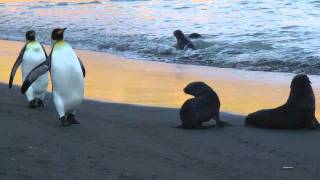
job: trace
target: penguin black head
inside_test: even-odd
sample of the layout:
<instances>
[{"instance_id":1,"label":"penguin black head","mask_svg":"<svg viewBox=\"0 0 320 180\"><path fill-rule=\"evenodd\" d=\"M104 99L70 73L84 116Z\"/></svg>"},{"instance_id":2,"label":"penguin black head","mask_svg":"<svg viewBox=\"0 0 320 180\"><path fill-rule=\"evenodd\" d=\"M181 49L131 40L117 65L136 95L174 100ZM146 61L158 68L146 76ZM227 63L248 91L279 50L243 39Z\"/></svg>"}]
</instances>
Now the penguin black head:
<instances>
[{"instance_id":1,"label":"penguin black head","mask_svg":"<svg viewBox=\"0 0 320 180\"><path fill-rule=\"evenodd\" d=\"M64 36L63 38L64 31L67 29L65 28L57 28L52 31L51 39L56 41L60 40L63 40Z\"/></svg>"},{"instance_id":2,"label":"penguin black head","mask_svg":"<svg viewBox=\"0 0 320 180\"><path fill-rule=\"evenodd\" d=\"M30 41L34 41L35 39L35 31L33 30L29 30L31 31L27 31L26 34L26 40Z\"/></svg>"}]
</instances>

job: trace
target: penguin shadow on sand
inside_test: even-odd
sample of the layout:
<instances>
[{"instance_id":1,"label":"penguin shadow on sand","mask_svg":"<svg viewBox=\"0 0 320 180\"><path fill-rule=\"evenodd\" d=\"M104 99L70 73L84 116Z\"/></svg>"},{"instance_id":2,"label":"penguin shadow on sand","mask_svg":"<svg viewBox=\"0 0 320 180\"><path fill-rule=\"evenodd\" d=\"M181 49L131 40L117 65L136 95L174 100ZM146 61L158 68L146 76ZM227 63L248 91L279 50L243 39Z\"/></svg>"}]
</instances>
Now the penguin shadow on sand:
<instances>
[{"instance_id":1,"label":"penguin shadow on sand","mask_svg":"<svg viewBox=\"0 0 320 180\"><path fill-rule=\"evenodd\" d=\"M218 96L214 90L209 86L203 82L192 82L186 86L183 90L186 93L195 97L189 99L185 101L180 110L180 116L181 124L175 128L190 129L208 129L212 128L217 127L221 128L225 126L232 126L231 124L220 120L220 101ZM204 125L204 123L208 123L211 119L215 121L215 125Z\"/></svg>"}]
</instances>

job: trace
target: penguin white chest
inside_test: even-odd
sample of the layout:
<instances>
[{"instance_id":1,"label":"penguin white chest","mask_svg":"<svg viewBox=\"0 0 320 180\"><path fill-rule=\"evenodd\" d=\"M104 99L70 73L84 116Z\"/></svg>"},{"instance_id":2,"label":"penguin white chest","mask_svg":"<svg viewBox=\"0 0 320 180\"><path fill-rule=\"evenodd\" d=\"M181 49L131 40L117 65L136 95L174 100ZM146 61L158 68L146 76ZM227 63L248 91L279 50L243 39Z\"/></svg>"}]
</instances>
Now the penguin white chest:
<instances>
[{"instance_id":1,"label":"penguin white chest","mask_svg":"<svg viewBox=\"0 0 320 180\"><path fill-rule=\"evenodd\" d=\"M24 81L28 74L37 66L46 60L46 58L45 53L40 43L36 41L35 42L31 42L27 45L23 55L22 64L22 77L23 81ZM35 98L38 98L42 100L44 100L47 89L48 83L48 73L45 73L36 80L31 86L26 93L26 95L29 102Z\"/></svg>"},{"instance_id":2,"label":"penguin white chest","mask_svg":"<svg viewBox=\"0 0 320 180\"><path fill-rule=\"evenodd\" d=\"M22 65L22 69L23 79L23 81L26 77L30 72L30 71L38 65L46 60L45 54L40 43L36 42L33 42L28 44L25 51L23 55Z\"/></svg>"},{"instance_id":3,"label":"penguin white chest","mask_svg":"<svg viewBox=\"0 0 320 180\"><path fill-rule=\"evenodd\" d=\"M66 43L57 43L54 48L52 52L51 61L51 79L52 79L54 102L60 117L64 116L64 114L68 113L72 113L78 107L79 107L82 101L84 92L84 81L82 73L82 69L77 56L71 46Z\"/></svg>"}]
</instances>

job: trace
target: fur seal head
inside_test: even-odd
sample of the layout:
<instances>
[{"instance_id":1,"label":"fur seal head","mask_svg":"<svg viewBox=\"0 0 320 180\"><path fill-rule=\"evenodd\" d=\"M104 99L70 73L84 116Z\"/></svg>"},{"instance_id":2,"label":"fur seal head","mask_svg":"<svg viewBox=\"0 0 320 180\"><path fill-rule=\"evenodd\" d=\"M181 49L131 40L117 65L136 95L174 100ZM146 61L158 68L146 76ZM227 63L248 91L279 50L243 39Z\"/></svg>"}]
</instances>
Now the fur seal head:
<instances>
[{"instance_id":1,"label":"fur seal head","mask_svg":"<svg viewBox=\"0 0 320 180\"><path fill-rule=\"evenodd\" d=\"M176 38L177 42L177 48L182 50L190 48L194 50L195 50L195 48L193 44L184 34L181 30L175 30L174 33L173 33Z\"/></svg>"},{"instance_id":2,"label":"fur seal head","mask_svg":"<svg viewBox=\"0 0 320 180\"><path fill-rule=\"evenodd\" d=\"M186 94L189 94L195 97L198 97L210 95L210 94L214 92L213 91L211 87L210 87L206 84L204 82L196 81L197 82L193 82L187 85L183 90Z\"/></svg>"},{"instance_id":3,"label":"fur seal head","mask_svg":"<svg viewBox=\"0 0 320 180\"><path fill-rule=\"evenodd\" d=\"M288 100L287 99L287 103L299 105L299 104L302 105L302 103L305 107L306 105L315 107L315 99L311 84L311 82L306 74L299 74L294 77L291 83L290 88L291 88Z\"/></svg>"},{"instance_id":4,"label":"fur seal head","mask_svg":"<svg viewBox=\"0 0 320 180\"><path fill-rule=\"evenodd\" d=\"M296 75L293 79L291 83L291 88L303 89L307 89L305 88L309 89L311 86L311 82L308 77L307 75L303 74L298 74L300 75Z\"/></svg>"}]
</instances>

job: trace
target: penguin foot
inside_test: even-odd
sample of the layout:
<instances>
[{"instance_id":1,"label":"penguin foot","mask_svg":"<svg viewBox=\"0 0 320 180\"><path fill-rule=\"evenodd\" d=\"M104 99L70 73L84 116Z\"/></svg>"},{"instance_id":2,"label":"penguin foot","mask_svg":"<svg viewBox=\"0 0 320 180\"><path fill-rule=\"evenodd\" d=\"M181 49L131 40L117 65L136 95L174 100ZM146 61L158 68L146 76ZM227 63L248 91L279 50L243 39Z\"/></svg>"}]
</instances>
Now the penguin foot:
<instances>
[{"instance_id":1,"label":"penguin foot","mask_svg":"<svg viewBox=\"0 0 320 180\"><path fill-rule=\"evenodd\" d=\"M216 121L217 128L218 127L224 127L224 122L222 121Z\"/></svg>"},{"instance_id":2,"label":"penguin foot","mask_svg":"<svg viewBox=\"0 0 320 180\"><path fill-rule=\"evenodd\" d=\"M70 123L75 124L80 124L80 122L76 120L73 114L69 114L68 117L68 121L69 119Z\"/></svg>"},{"instance_id":3,"label":"penguin foot","mask_svg":"<svg viewBox=\"0 0 320 180\"><path fill-rule=\"evenodd\" d=\"M37 107L45 107L45 106L44 102L40 99L36 98L38 99L35 99Z\"/></svg>"},{"instance_id":4,"label":"penguin foot","mask_svg":"<svg viewBox=\"0 0 320 180\"><path fill-rule=\"evenodd\" d=\"M64 116L60 118L60 122L61 121L63 127L66 127L71 125L71 122Z\"/></svg>"},{"instance_id":5,"label":"penguin foot","mask_svg":"<svg viewBox=\"0 0 320 180\"><path fill-rule=\"evenodd\" d=\"M32 108L33 109L37 107L37 103L35 99L29 102L29 108Z\"/></svg>"}]
</instances>

